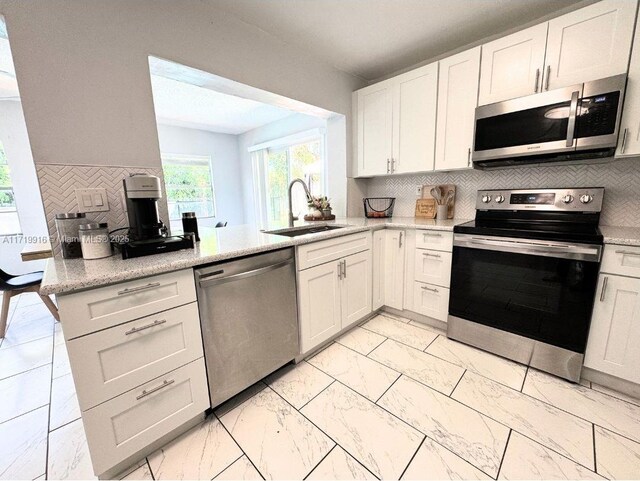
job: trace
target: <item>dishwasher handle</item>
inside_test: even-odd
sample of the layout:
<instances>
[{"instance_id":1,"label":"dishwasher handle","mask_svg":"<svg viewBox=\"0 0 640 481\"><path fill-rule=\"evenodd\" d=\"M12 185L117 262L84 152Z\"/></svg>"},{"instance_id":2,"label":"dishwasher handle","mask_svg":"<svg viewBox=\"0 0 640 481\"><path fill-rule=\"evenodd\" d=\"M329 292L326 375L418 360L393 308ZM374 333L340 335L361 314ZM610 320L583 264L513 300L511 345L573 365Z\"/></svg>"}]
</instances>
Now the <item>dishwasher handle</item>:
<instances>
[{"instance_id":1,"label":"dishwasher handle","mask_svg":"<svg viewBox=\"0 0 640 481\"><path fill-rule=\"evenodd\" d=\"M249 271L223 277L212 279L207 275L203 275L198 278L200 287L202 288L210 286L238 280L258 275L284 267L293 263L295 258L292 258L285 261L277 263Z\"/></svg>"}]
</instances>

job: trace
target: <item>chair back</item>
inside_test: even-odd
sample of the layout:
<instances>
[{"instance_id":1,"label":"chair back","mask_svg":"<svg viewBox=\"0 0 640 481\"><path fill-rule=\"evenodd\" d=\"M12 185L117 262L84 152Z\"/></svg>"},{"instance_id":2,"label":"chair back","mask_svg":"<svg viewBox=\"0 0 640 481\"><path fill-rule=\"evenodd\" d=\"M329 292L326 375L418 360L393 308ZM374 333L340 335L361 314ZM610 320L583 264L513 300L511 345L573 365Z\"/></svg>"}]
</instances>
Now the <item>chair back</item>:
<instances>
[{"instance_id":1,"label":"chair back","mask_svg":"<svg viewBox=\"0 0 640 481\"><path fill-rule=\"evenodd\" d=\"M11 275L0 269L0 291L2 291L9 290L9 286L8 286L6 281L10 280L12 278L16 276Z\"/></svg>"},{"instance_id":2,"label":"chair back","mask_svg":"<svg viewBox=\"0 0 640 481\"><path fill-rule=\"evenodd\" d=\"M215 226L216 228L225 227L226 227L228 222L224 221L226 222L218 222Z\"/></svg>"}]
</instances>

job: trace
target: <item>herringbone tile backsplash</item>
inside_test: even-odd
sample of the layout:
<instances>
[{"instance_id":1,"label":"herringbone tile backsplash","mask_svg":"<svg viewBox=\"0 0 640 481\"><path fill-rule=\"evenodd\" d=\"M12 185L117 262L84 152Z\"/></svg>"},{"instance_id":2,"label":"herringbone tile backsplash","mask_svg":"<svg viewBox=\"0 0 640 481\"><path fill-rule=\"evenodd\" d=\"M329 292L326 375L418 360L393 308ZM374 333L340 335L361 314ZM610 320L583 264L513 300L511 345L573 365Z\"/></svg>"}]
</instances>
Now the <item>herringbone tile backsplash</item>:
<instances>
[{"instance_id":1,"label":"herringbone tile backsplash","mask_svg":"<svg viewBox=\"0 0 640 481\"><path fill-rule=\"evenodd\" d=\"M136 167L96 166L42 164L36 166L49 232L53 240L54 254L58 254L60 250L59 244L55 241L56 237L55 216L58 213L77 212L78 208L75 192L79 188L106 188L110 211L105 212L87 213L87 218L99 222L107 222L110 230L128 226L128 219L121 198L121 192L123 191L122 180L132 173L142 172L157 176L163 179L162 169L152 169ZM165 197L159 201L159 211L161 219L168 225L168 209Z\"/></svg>"},{"instance_id":2,"label":"herringbone tile backsplash","mask_svg":"<svg viewBox=\"0 0 640 481\"><path fill-rule=\"evenodd\" d=\"M455 217L460 218L474 218L476 193L478 189L599 187L605 187L605 196L600 224L604 225L640 227L640 159L629 159L594 165L558 166L540 166L489 171L468 170L420 175L397 175L375 178L367 180L367 196L397 197L393 215L402 216L413 216L415 211L416 187L420 185L456 183L457 188Z\"/></svg>"}]
</instances>

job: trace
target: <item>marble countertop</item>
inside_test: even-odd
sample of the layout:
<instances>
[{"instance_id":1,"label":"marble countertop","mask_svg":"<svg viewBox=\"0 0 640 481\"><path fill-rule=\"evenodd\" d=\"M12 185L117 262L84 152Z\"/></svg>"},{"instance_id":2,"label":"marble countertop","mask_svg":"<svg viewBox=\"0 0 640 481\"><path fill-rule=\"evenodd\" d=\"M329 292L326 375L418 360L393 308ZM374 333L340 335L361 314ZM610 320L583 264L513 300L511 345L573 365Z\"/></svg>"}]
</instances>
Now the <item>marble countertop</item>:
<instances>
[{"instance_id":1,"label":"marble countertop","mask_svg":"<svg viewBox=\"0 0 640 481\"><path fill-rule=\"evenodd\" d=\"M640 246L640 227L627 227L605 226L600 226L600 229L604 237L604 244L612 244L632 246Z\"/></svg>"},{"instance_id":2,"label":"marble countertop","mask_svg":"<svg viewBox=\"0 0 640 481\"><path fill-rule=\"evenodd\" d=\"M369 230L377 230L385 227L452 231L454 226L468 221L470 219L436 220L418 219L410 217L397 217L388 219L344 218L326 223L347 226L341 229L299 236L294 238L261 232L255 225L244 225L221 228L202 228L201 240L194 249L124 260L118 253L108 258L92 260L52 258L47 261L40 292L44 295L66 293L115 283L234 258L318 241ZM318 225L314 223L297 222L296 227L304 225Z\"/></svg>"}]
</instances>

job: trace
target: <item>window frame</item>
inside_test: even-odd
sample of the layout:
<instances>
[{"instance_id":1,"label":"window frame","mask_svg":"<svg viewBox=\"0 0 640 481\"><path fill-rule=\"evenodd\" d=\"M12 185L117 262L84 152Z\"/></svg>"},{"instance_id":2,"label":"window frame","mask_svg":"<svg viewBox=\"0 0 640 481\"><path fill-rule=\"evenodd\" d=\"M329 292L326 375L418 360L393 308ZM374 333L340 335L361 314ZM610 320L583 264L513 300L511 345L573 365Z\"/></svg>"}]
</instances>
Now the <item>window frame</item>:
<instances>
[{"instance_id":1,"label":"window frame","mask_svg":"<svg viewBox=\"0 0 640 481\"><path fill-rule=\"evenodd\" d=\"M178 162L187 163L191 161L196 161L200 163L206 162L209 169L211 194L212 210L213 211L212 215L202 216L198 217L202 219L213 219L217 217L217 212L216 192L214 176L214 172L211 155L193 154L178 154L166 152L161 152L161 162L163 177L165 180L165 193L167 201L167 208L170 202L169 195L169 190L164 171L165 162ZM181 217L173 219L170 216L171 211L168 207L169 214L169 223L180 221Z\"/></svg>"},{"instance_id":2,"label":"window frame","mask_svg":"<svg viewBox=\"0 0 640 481\"><path fill-rule=\"evenodd\" d=\"M7 163L0 163L0 166L7 166L9 181L10 182L8 186L0 186L0 192L5 191L10 192L13 199L13 208L9 208L6 210L0 210L0 215L4 213L14 213L17 219L18 225L18 231L16 232L0 233L0 237L15 236L23 235L23 230L19 212L18 209L18 202L16 198L13 181L11 174L11 168L9 164L9 159L3 144L0 140L0 148L4 153L4 157Z\"/></svg>"}]
</instances>

